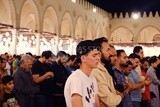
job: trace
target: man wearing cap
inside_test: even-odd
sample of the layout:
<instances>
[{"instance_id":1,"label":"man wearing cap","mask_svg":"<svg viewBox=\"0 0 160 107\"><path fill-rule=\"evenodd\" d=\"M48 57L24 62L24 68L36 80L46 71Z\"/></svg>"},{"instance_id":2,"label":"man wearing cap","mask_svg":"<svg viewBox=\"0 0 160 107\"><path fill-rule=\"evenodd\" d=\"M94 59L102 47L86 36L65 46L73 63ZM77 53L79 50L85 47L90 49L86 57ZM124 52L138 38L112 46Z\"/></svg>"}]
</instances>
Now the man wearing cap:
<instances>
[{"instance_id":1,"label":"man wearing cap","mask_svg":"<svg viewBox=\"0 0 160 107\"><path fill-rule=\"evenodd\" d=\"M77 56L77 62L80 63L80 69L78 69L73 73L69 76L65 85L65 89L64 91L67 107L100 107L99 102L99 100L97 94L98 92L97 85L96 81L94 77L90 75L92 71L93 68L96 68L100 59L100 54L97 47L92 40L84 40L86 41L81 41L77 46L76 50Z\"/></svg>"}]
</instances>

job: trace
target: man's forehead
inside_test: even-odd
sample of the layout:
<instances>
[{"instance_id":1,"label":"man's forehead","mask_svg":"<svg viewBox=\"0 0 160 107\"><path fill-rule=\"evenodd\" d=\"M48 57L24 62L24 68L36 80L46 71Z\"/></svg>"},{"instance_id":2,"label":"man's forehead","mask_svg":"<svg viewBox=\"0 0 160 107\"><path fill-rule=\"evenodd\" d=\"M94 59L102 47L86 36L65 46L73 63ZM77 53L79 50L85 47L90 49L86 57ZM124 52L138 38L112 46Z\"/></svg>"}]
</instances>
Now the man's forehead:
<instances>
[{"instance_id":1,"label":"man's forehead","mask_svg":"<svg viewBox=\"0 0 160 107\"><path fill-rule=\"evenodd\" d=\"M94 49L89 52L90 53L97 54L101 52L97 49Z\"/></svg>"}]
</instances>

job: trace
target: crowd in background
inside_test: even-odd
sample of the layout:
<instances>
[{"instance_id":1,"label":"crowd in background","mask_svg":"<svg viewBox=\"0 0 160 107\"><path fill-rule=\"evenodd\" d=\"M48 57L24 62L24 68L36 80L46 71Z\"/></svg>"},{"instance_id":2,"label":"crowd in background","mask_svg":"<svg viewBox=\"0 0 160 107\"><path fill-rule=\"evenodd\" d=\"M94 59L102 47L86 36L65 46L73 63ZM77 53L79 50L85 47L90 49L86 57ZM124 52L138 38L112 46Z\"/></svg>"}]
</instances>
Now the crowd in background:
<instances>
[{"instance_id":1,"label":"crowd in background","mask_svg":"<svg viewBox=\"0 0 160 107\"><path fill-rule=\"evenodd\" d=\"M103 37L91 41L87 40L81 44L81 50L79 46L76 51L77 55L71 55L63 51L59 51L55 56L50 50L46 51L42 51L41 56L36 56L31 53L26 53L22 55L10 55L7 53L0 55L0 107L66 107L81 107L79 106L74 106L74 101L75 99L72 99L75 93L81 96L81 102L85 102L82 107L93 107L97 106L102 107L160 107L159 89L160 81L160 56L144 56L143 47L141 46L137 46L133 47L133 52L128 57L126 53L123 49L116 50L112 44L109 44L107 39ZM91 106L85 106L90 103L91 95L89 95L97 92L98 98L98 104ZM86 78L91 76L93 76L96 81L92 84L91 84L90 88L86 87L83 90L83 84L86 85L84 80L91 81ZM97 49L98 52L94 55L92 55L93 59L85 58L89 53L95 49L95 47L99 47ZM88 74L85 79L83 74L78 73L82 71L86 73L89 68L92 72ZM97 58L96 61L98 61L96 66L93 66L94 62L93 58ZM75 104L79 104L78 101L80 99L76 99L76 103ZM82 90L87 92L82 94ZM93 90L97 87L97 91ZM79 77L75 78L77 74ZM74 98L80 98L75 96ZM90 48L92 47L94 43L94 47ZM74 77L74 83L73 80Z\"/></svg>"}]
</instances>

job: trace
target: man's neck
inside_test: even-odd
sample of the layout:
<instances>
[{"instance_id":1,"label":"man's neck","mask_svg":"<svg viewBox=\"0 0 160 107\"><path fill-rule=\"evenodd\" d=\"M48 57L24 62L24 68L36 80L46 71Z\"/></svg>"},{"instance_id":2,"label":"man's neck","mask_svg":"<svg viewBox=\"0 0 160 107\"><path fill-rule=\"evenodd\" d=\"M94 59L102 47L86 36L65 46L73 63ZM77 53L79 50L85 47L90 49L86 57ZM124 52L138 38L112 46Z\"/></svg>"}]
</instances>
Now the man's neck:
<instances>
[{"instance_id":1,"label":"man's neck","mask_svg":"<svg viewBox=\"0 0 160 107\"><path fill-rule=\"evenodd\" d=\"M85 65L81 65L80 68L80 70L84 73L89 77L92 71L92 68L89 67Z\"/></svg>"},{"instance_id":2,"label":"man's neck","mask_svg":"<svg viewBox=\"0 0 160 107\"><path fill-rule=\"evenodd\" d=\"M117 63L115 64L115 68L119 70L120 71L122 71L122 67Z\"/></svg>"}]
</instances>

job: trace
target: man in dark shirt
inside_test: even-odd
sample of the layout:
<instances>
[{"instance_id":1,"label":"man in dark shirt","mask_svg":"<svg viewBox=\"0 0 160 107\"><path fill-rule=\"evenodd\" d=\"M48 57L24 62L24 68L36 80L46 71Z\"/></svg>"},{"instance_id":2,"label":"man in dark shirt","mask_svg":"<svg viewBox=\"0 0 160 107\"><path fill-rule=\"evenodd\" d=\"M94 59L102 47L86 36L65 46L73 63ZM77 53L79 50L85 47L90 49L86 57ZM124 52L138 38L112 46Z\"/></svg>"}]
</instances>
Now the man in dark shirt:
<instances>
[{"instance_id":1,"label":"man in dark shirt","mask_svg":"<svg viewBox=\"0 0 160 107\"><path fill-rule=\"evenodd\" d=\"M127 81L124 74L124 68L128 67L127 66L128 57L125 52L124 50L117 50L117 59L115 64L114 73L114 74L116 78L116 82L117 84L115 86L117 90L124 94L124 97L122 101L117 107L132 107L132 103L129 95L129 91L131 90L131 86L132 84L128 81L127 83Z\"/></svg>"},{"instance_id":2,"label":"man in dark shirt","mask_svg":"<svg viewBox=\"0 0 160 107\"><path fill-rule=\"evenodd\" d=\"M54 86L53 93L53 103L54 107L66 107L66 105L64 95L64 86L68 76L67 72L64 66L64 65L66 62L66 53L64 51L60 51L57 53L57 57L56 61L53 62L51 66L51 70L54 74L53 85Z\"/></svg>"},{"instance_id":3,"label":"man in dark shirt","mask_svg":"<svg viewBox=\"0 0 160 107\"><path fill-rule=\"evenodd\" d=\"M51 51L43 51L41 56L38 60L37 59L34 63L32 67L32 74L34 82L40 87L40 91L36 97L36 106L39 107L52 107L52 98L51 93L52 95L52 88L53 90L52 86L53 72L50 71L50 64L52 59L52 55L53 55Z\"/></svg>"}]
</instances>

